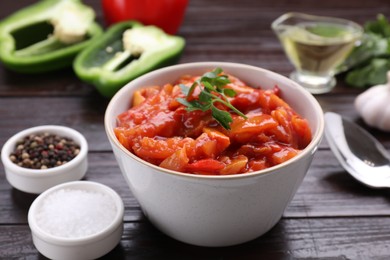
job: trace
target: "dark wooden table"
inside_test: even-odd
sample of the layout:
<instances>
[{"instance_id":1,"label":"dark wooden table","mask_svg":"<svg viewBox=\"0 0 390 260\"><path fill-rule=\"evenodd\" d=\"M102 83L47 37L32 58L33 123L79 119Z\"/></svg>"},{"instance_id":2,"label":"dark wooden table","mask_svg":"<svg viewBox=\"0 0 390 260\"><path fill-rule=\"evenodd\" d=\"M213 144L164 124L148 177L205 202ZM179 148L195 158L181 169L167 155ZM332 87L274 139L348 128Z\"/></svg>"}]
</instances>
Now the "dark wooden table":
<instances>
[{"instance_id":1,"label":"dark wooden table","mask_svg":"<svg viewBox=\"0 0 390 260\"><path fill-rule=\"evenodd\" d=\"M71 69L39 75L22 75L8 71L0 63L0 146L16 132L29 127L47 124L69 125L84 134L90 145L89 159L90 165L85 179L103 183L115 189L121 196L125 204L124 232L120 244L104 258L110 259L139 258L207 258L212 259L235 258L278 259L314 258L359 259L390 259L390 189L372 190L358 183L348 175L338 163L324 140L305 179L281 220L272 230L252 242L228 248L204 248L187 245L176 241L164 235L151 225L141 212L139 206L126 185L114 158L104 131L103 116L108 100L100 97L93 87L78 80ZM224 61L244 63L261 67L286 75L291 71L292 67L286 58L276 37L270 29L271 22L281 14L290 11L299 11L321 15L336 16L354 20L361 24L368 20L373 20L379 12L390 17L390 4L389 0L348 1L330 0L322 1L300 0L192 0L179 33L187 39L187 46L179 63L202 61ZM27 212L36 195L27 194L12 188L6 180L3 168L0 164L0 259L16 258L39 259L44 258L34 247L27 221ZM337 86L331 93L316 96L324 111L338 112L362 125L377 137L389 150L390 146L390 134L369 128L362 122L353 106L354 97L362 91L346 86L340 77ZM35 1L31 0L0 0L0 18ZM84 1L96 10L99 21L103 24L100 0Z\"/></svg>"}]
</instances>

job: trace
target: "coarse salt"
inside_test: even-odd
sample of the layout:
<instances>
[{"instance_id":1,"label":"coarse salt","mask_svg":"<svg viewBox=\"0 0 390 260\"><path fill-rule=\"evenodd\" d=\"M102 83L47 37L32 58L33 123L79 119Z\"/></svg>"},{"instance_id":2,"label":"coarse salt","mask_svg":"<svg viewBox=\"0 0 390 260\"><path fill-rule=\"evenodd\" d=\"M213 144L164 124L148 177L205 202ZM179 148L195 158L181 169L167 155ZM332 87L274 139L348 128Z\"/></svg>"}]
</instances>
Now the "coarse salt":
<instances>
[{"instance_id":1,"label":"coarse salt","mask_svg":"<svg viewBox=\"0 0 390 260\"><path fill-rule=\"evenodd\" d=\"M38 210L36 217L37 225L46 232L58 237L75 238L80 238L95 234L106 228L113 222L114 218L117 213L117 209L112 199L109 195L96 191L92 191L72 189L61 189L49 195L45 198L41 206Z\"/></svg>"}]
</instances>

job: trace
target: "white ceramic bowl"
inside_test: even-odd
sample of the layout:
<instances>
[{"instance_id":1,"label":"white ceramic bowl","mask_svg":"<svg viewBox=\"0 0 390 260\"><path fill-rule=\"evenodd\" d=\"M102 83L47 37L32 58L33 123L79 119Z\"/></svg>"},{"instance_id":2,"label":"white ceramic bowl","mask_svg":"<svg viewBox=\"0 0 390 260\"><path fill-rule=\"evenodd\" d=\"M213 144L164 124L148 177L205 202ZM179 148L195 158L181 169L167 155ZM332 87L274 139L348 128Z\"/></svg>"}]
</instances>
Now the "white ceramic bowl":
<instances>
[{"instance_id":1,"label":"white ceramic bowl","mask_svg":"<svg viewBox=\"0 0 390 260\"><path fill-rule=\"evenodd\" d=\"M144 213L152 223L164 233L178 240L191 244L203 246L228 246L242 243L257 238L269 230L277 223L302 181L311 163L314 154L322 138L324 129L324 122L322 109L316 100L312 95L290 79L267 70L251 66L240 64L216 62L206 62L177 65L158 70L140 77L123 87L112 99L108 106L105 116L105 129L122 173L127 181L132 192L140 204ZM312 141L300 154L286 162L268 169L256 172L237 175L223 176L206 176L194 175L167 170L151 164L139 158L124 148L117 139L113 131L116 125L116 116L130 108L131 97L135 90L141 87L153 85L160 85L173 82L183 74L199 75L220 66L224 71L241 79L251 86L260 86L265 89L270 89L276 85L281 89L283 98L300 114L307 119L312 130Z\"/></svg>"},{"instance_id":2,"label":"white ceramic bowl","mask_svg":"<svg viewBox=\"0 0 390 260\"><path fill-rule=\"evenodd\" d=\"M121 198L116 192L107 186L99 183L87 181L75 181L58 185L47 190L41 194L35 199L30 208L28 214L28 221L32 234L33 242L38 251L45 256L51 259L70 259L74 260L81 259L94 259L103 256L113 249L119 242L121 238L123 230L123 224L124 206ZM115 205L115 214L110 224L105 227L99 232L87 236L76 238L56 236L48 232L40 226L37 220L37 216L47 197L62 189L82 191L86 191L104 194L112 201L112 205Z\"/></svg>"},{"instance_id":3,"label":"white ceramic bowl","mask_svg":"<svg viewBox=\"0 0 390 260\"><path fill-rule=\"evenodd\" d=\"M6 179L15 188L25 192L38 194L55 185L70 181L80 180L85 174L87 170L87 157L88 147L87 142L83 135L77 131L69 127L52 125L44 125L26 129L12 136L4 145L1 152L1 157L5 170ZM30 169L19 166L11 161L9 157L12 152L13 152L18 141L31 134L43 133L46 132L69 138L76 142L80 147L80 151L78 155L67 163L53 168L43 169Z\"/></svg>"}]
</instances>

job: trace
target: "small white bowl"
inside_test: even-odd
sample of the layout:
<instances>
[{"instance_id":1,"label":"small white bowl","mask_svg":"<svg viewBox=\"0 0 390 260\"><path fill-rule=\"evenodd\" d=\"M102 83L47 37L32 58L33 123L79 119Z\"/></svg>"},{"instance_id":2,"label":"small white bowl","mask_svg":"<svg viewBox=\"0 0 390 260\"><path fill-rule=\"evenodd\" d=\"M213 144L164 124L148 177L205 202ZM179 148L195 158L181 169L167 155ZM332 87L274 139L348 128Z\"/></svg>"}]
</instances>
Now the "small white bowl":
<instances>
[{"instance_id":1,"label":"small white bowl","mask_svg":"<svg viewBox=\"0 0 390 260\"><path fill-rule=\"evenodd\" d=\"M33 242L38 251L43 255L51 259L94 259L103 256L113 249L119 242L122 236L123 228L124 205L122 200L118 194L108 186L99 183L88 181L75 181L58 185L47 190L41 194L35 199L30 208L28 214L28 223L31 229ZM110 223L102 229L93 234L77 238L56 236L48 232L40 226L37 217L46 199L54 193L64 189L68 191L72 190L92 192L107 195L116 209L115 215ZM51 197L52 201L56 201Z\"/></svg>"},{"instance_id":2,"label":"small white bowl","mask_svg":"<svg viewBox=\"0 0 390 260\"><path fill-rule=\"evenodd\" d=\"M324 121L322 109L314 97L302 87L286 77L264 69L242 64L217 62L202 62L198 63L181 64L154 71L137 78L125 86L111 99L105 114L105 129L122 173L127 181L132 192L140 204L144 213L152 223L164 233L180 241L191 244L211 247L236 245L257 238L269 230L278 222L287 206L293 197L309 168L315 152L322 138L324 129ZM239 78L251 86L271 89L276 86L280 88L283 99L303 117L308 120L312 133L312 140L306 148L293 158L276 166L255 172L235 175L213 176L188 174L165 169L144 161L126 149L117 139L114 132L118 115L129 109L132 95L138 89L146 86L161 85L173 82L183 75L200 75L219 66L227 73Z\"/></svg>"},{"instance_id":3,"label":"small white bowl","mask_svg":"<svg viewBox=\"0 0 390 260\"><path fill-rule=\"evenodd\" d=\"M1 159L5 169L5 174L8 181L14 188L25 192L38 194L54 186L65 182L79 180L84 177L88 166L87 159L88 145L86 139L82 134L71 128L63 126L49 125L43 125L26 129L12 136L4 145L1 151ZM31 134L43 133L45 132L69 138L76 142L80 147L80 151L77 156L65 164L56 167L45 169L30 169L19 166L11 161L9 157L12 152L13 152L18 141Z\"/></svg>"}]
</instances>

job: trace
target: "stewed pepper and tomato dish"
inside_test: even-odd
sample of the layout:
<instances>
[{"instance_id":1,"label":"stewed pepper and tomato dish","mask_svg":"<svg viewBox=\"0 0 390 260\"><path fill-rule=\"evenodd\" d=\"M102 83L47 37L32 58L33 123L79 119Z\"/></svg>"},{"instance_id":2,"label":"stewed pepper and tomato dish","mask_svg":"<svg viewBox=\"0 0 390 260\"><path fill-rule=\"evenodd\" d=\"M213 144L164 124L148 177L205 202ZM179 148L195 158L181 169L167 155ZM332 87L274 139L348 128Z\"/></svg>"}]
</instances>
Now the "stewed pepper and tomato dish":
<instances>
[{"instance_id":1,"label":"stewed pepper and tomato dish","mask_svg":"<svg viewBox=\"0 0 390 260\"><path fill-rule=\"evenodd\" d=\"M293 110L281 97L281 90L276 86L272 89L252 88L233 75L224 74L221 69L216 69L201 76L182 75L174 84L168 83L162 86L149 86L136 91L132 98L132 108L117 116L117 126L114 130L117 138L124 147L137 156L151 163L167 169L187 173L209 175L222 175L239 174L261 170L281 163L295 156L310 143L312 137L308 122Z\"/></svg>"}]
</instances>

